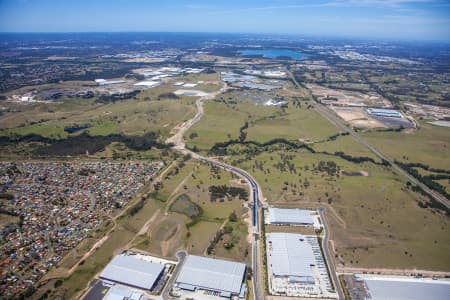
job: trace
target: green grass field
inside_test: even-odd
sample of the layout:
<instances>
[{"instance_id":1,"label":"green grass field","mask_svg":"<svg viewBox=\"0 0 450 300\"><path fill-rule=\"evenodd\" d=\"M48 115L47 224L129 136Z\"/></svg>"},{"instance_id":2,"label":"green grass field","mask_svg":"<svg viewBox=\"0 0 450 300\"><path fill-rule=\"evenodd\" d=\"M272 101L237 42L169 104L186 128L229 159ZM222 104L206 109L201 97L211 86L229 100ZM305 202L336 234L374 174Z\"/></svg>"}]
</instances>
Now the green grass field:
<instances>
[{"instance_id":1,"label":"green grass field","mask_svg":"<svg viewBox=\"0 0 450 300\"><path fill-rule=\"evenodd\" d=\"M448 128L435 126L422 121L420 129L414 131L392 132L373 132L363 133L362 136L371 144L388 156L403 162L412 162L425 164L435 168L441 168L450 170L450 136Z\"/></svg>"},{"instance_id":2,"label":"green grass field","mask_svg":"<svg viewBox=\"0 0 450 300\"><path fill-rule=\"evenodd\" d=\"M189 130L185 136L188 146L192 147L196 146L199 150L208 150L216 143L238 138L240 133L240 129L247 121L250 127L246 130L247 134L247 140L265 142L277 138L284 138L290 140L306 140L315 141L322 140L338 132L336 128L320 116L317 112L312 109L308 109L306 103L300 108L291 106L285 109L260 105L256 105L254 102L238 99L235 94L231 93L224 96L226 102L219 102L209 101L204 104L205 110L205 114L202 119ZM195 133L199 136L190 139L191 133Z\"/></svg>"},{"instance_id":3,"label":"green grass field","mask_svg":"<svg viewBox=\"0 0 450 300\"><path fill-rule=\"evenodd\" d=\"M62 103L46 104L39 104L22 107L20 112L8 114L0 118L0 125L2 129L0 135L8 135L15 134L24 135L32 133L53 138L65 138L69 135L63 129L78 124L86 124L91 127L84 130L93 135L123 134L128 135L141 135L151 131L160 132L163 137L168 137L171 129L176 125L194 115L193 99L184 100L169 100L151 101L129 100L102 105L86 100L67 100Z\"/></svg>"},{"instance_id":4,"label":"green grass field","mask_svg":"<svg viewBox=\"0 0 450 300\"><path fill-rule=\"evenodd\" d=\"M162 187L156 196L165 206L169 205L166 214L162 214L151 228L147 236L140 237L136 242L137 248L162 256L173 258L177 250L186 249L191 253L203 255L216 233L232 212L236 212L238 216L243 216L247 210L243 205L243 201L238 199L226 199L222 201L211 202L208 187L212 185L236 185L237 181L230 173L220 169L212 168L207 165L191 160L175 175L164 181ZM236 247L230 250L219 248L225 250L216 256L225 257L240 261L247 261L246 251L248 244L246 237L247 233L247 226L241 218L236 224L235 236L239 237L236 243Z\"/></svg>"},{"instance_id":5,"label":"green grass field","mask_svg":"<svg viewBox=\"0 0 450 300\"><path fill-rule=\"evenodd\" d=\"M346 154L356 157L369 157L377 161L381 160L375 155L366 147L357 142L350 136L339 136L336 140L332 141L327 141L314 143L310 146L318 152L329 152L327 153L343 152Z\"/></svg>"},{"instance_id":6,"label":"green grass field","mask_svg":"<svg viewBox=\"0 0 450 300\"><path fill-rule=\"evenodd\" d=\"M331 237L337 249L338 263L346 266L361 267L412 268L450 271L450 263L448 255L450 250L449 219L441 213L419 207L418 202L423 197L407 189L405 181L384 167L369 163L355 164L336 157L319 154L312 154L303 149L298 151L263 153L238 165L252 174L262 187L264 195L269 203L283 205L289 204L298 207L316 207L321 206L326 208L326 214L331 230ZM369 176L330 176L325 172L318 170L319 161L334 161L340 169L350 172L366 171ZM230 162L239 157L229 157ZM287 163L293 165L290 172ZM283 161L287 162L282 170Z\"/></svg>"}]
</instances>

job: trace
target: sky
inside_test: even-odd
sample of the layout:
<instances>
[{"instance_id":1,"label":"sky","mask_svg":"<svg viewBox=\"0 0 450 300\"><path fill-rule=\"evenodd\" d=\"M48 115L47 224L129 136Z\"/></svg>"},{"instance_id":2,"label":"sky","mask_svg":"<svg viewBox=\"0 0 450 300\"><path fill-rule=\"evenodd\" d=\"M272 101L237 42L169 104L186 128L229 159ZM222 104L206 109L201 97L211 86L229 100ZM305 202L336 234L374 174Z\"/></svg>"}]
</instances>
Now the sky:
<instances>
[{"instance_id":1,"label":"sky","mask_svg":"<svg viewBox=\"0 0 450 300\"><path fill-rule=\"evenodd\" d=\"M0 0L0 32L187 32L265 33L337 37L383 38L405 40L431 40L450 41L450 0L263 0L87 0Z\"/></svg>"}]
</instances>

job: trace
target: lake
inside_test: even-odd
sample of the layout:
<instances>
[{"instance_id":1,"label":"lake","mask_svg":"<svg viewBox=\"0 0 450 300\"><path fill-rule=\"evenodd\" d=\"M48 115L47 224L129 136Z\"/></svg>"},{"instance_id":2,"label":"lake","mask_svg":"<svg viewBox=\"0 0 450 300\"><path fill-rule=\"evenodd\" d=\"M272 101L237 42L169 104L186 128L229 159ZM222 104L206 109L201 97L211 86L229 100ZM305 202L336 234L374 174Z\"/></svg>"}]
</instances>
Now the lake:
<instances>
[{"instance_id":1,"label":"lake","mask_svg":"<svg viewBox=\"0 0 450 300\"><path fill-rule=\"evenodd\" d=\"M273 58L288 57L291 59L295 59L297 60L302 59L306 56L304 54L290 50L276 49L253 49L249 50L239 50L239 54L245 56L261 56L265 58Z\"/></svg>"}]
</instances>

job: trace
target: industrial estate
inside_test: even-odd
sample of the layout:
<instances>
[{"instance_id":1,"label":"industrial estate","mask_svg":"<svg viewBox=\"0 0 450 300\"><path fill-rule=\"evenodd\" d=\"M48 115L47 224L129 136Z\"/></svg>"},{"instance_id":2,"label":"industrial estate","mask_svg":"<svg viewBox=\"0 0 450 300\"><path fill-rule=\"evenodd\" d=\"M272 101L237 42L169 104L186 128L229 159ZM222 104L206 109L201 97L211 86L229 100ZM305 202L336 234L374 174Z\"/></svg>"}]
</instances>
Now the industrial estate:
<instances>
[{"instance_id":1,"label":"industrial estate","mask_svg":"<svg viewBox=\"0 0 450 300\"><path fill-rule=\"evenodd\" d=\"M374 42L296 39L240 35L150 34L126 33L85 37L69 34L38 39L10 36L0 46L0 299L168 300L223 300L376 299L447 300L450 294L450 169L449 48L442 47L431 59L424 47L392 42L391 46Z\"/></svg>"}]
</instances>

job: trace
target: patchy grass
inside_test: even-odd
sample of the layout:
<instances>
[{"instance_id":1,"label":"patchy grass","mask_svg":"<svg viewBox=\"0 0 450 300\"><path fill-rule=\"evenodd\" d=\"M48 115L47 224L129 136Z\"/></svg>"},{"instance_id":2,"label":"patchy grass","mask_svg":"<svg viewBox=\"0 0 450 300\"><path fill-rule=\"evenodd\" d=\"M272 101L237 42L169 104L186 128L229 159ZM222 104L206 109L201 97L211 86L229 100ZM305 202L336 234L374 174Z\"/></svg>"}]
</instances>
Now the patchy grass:
<instances>
[{"instance_id":1,"label":"patchy grass","mask_svg":"<svg viewBox=\"0 0 450 300\"><path fill-rule=\"evenodd\" d=\"M361 134L367 141L378 149L383 153L392 158L406 163L411 162L425 164L435 168L441 168L450 170L450 146L450 136L448 128L434 126L422 121L420 129L414 131L408 130L401 132L369 132Z\"/></svg>"},{"instance_id":2,"label":"patchy grass","mask_svg":"<svg viewBox=\"0 0 450 300\"><path fill-rule=\"evenodd\" d=\"M199 150L208 150L216 143L238 138L240 134L240 129L247 121L249 126L246 130L247 135L246 140L265 142L277 138L284 138L290 140L307 140L314 141L326 139L328 136L338 133L337 129L320 116L315 110L308 108L308 103L301 104L301 107L297 107L291 102L288 108L269 107L261 105L256 105L253 101L239 99L235 93L228 93L218 99L222 102L216 101L211 101L204 103L205 111L203 118L188 131L185 136L188 146L192 147L196 146ZM197 137L190 138L192 133L197 133Z\"/></svg>"},{"instance_id":3,"label":"patchy grass","mask_svg":"<svg viewBox=\"0 0 450 300\"><path fill-rule=\"evenodd\" d=\"M198 255L205 255L205 251L216 232L220 227L222 223L216 222L205 221L201 221L189 228L189 238L186 239L186 248L188 251L190 253Z\"/></svg>"},{"instance_id":4,"label":"patchy grass","mask_svg":"<svg viewBox=\"0 0 450 300\"><path fill-rule=\"evenodd\" d=\"M15 134L24 135L32 133L48 137L65 138L69 135L64 131L64 127L76 124L88 124L92 127L85 129L92 135L124 134L129 135L142 135L149 132L159 132L164 139L170 135L170 130L179 123L192 117L195 113L192 100L169 100L151 101L127 100L103 105L87 102L86 107L77 105L67 105L73 109L61 108L62 104L53 103L43 104L26 107L20 107L21 113L6 113L0 120L1 128L7 129L0 131L0 135L6 135ZM62 103L70 103L69 99Z\"/></svg>"},{"instance_id":5,"label":"patchy grass","mask_svg":"<svg viewBox=\"0 0 450 300\"><path fill-rule=\"evenodd\" d=\"M226 233L216 246L214 249L214 256L234 260L245 262L250 262L251 260L250 247L247 239L248 237L248 229L247 224L244 223L242 219L241 219L236 222L228 222L225 226L232 230L230 233Z\"/></svg>"},{"instance_id":6,"label":"patchy grass","mask_svg":"<svg viewBox=\"0 0 450 300\"><path fill-rule=\"evenodd\" d=\"M21 135L36 134L45 137L61 139L68 137L68 134L64 130L64 126L54 125L48 124L35 124L28 126L11 129L0 131L0 135L6 136L17 135Z\"/></svg>"},{"instance_id":7,"label":"patchy grass","mask_svg":"<svg viewBox=\"0 0 450 300\"><path fill-rule=\"evenodd\" d=\"M185 194L180 194L171 205L169 209L171 212L175 212L183 214L191 218L199 217L202 213L202 209L195 203L191 201L189 196Z\"/></svg>"},{"instance_id":8,"label":"patchy grass","mask_svg":"<svg viewBox=\"0 0 450 300\"><path fill-rule=\"evenodd\" d=\"M230 214L234 211L240 216L244 216L248 210L243 206L244 202L238 199L230 199L222 201L211 202L208 188L212 185L237 185L238 181L229 172L190 160L177 173L168 176L158 194L164 201L160 202L164 205L171 203L167 214L158 219L151 227L146 235L140 237L136 242L136 247L160 256L173 257L178 249L188 249L190 253L203 255L222 224L226 222ZM243 261L247 260L246 251L248 245L246 224L241 221L236 229L236 249L230 252L224 253L224 257L232 258L236 260Z\"/></svg>"},{"instance_id":9,"label":"patchy grass","mask_svg":"<svg viewBox=\"0 0 450 300\"><path fill-rule=\"evenodd\" d=\"M343 152L354 157L369 157L377 161L381 160L375 155L366 147L355 141L353 137L349 136L339 136L335 140L329 141L325 141L311 144L312 148L319 152L329 152L327 153Z\"/></svg>"},{"instance_id":10,"label":"patchy grass","mask_svg":"<svg viewBox=\"0 0 450 300\"><path fill-rule=\"evenodd\" d=\"M448 233L450 226L449 218L438 211L428 208L421 208L418 204L424 198L408 189L405 181L388 168L368 163L355 164L336 157L310 153L304 150L284 152L266 152L237 165L250 172L260 184L269 203L278 204L289 204L299 207L327 207L326 216L331 228L331 237L337 250L337 264L356 267L401 268L414 268L446 271L450 271L450 262L447 255L450 250L450 237ZM370 176L331 176L316 169L320 161L334 161L340 169L351 172L365 170ZM293 163L295 171L281 170L282 161ZM230 157L232 162L236 157Z\"/></svg>"}]
</instances>

